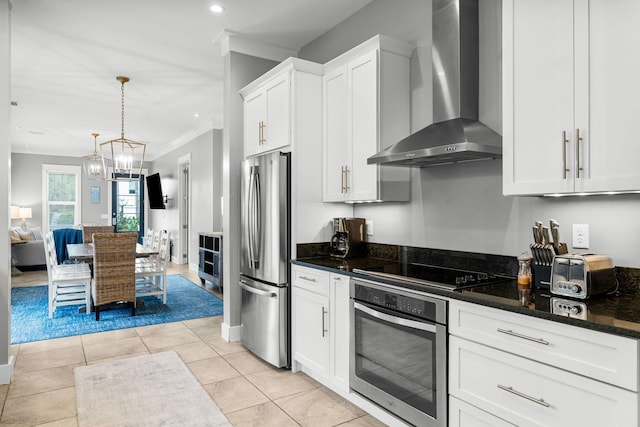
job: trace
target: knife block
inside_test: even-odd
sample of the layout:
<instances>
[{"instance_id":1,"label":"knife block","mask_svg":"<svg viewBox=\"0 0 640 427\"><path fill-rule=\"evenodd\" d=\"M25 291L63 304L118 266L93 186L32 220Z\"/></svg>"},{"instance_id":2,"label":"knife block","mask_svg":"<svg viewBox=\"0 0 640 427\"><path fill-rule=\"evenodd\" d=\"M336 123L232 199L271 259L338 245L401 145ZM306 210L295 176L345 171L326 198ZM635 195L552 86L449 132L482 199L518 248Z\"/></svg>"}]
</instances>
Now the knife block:
<instances>
[{"instance_id":1,"label":"knife block","mask_svg":"<svg viewBox=\"0 0 640 427\"><path fill-rule=\"evenodd\" d=\"M532 264L532 273L533 285L535 289L549 290L551 282L551 266L546 265L542 265Z\"/></svg>"}]
</instances>

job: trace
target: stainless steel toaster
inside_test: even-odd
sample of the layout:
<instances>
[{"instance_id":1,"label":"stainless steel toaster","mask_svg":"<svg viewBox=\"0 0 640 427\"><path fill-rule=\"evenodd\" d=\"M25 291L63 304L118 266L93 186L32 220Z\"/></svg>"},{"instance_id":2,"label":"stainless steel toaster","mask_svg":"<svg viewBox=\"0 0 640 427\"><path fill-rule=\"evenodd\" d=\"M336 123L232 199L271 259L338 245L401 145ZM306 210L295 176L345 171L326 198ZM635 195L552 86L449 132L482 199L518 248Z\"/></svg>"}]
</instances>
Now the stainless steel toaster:
<instances>
[{"instance_id":1,"label":"stainless steel toaster","mask_svg":"<svg viewBox=\"0 0 640 427\"><path fill-rule=\"evenodd\" d=\"M604 294L615 290L617 286L615 276L614 267L611 258L602 255L590 254L565 254L555 256L552 267L551 274L551 284L550 291L552 294L581 299L585 299L595 295Z\"/></svg>"}]
</instances>

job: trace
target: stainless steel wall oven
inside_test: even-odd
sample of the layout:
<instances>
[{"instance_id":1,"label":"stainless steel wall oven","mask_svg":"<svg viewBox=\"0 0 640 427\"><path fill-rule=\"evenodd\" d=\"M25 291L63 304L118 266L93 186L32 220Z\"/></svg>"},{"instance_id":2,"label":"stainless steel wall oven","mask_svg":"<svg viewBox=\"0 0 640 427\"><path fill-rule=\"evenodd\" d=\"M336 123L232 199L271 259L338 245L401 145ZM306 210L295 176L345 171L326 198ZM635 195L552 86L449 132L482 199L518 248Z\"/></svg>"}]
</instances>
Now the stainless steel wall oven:
<instances>
[{"instance_id":1,"label":"stainless steel wall oven","mask_svg":"<svg viewBox=\"0 0 640 427\"><path fill-rule=\"evenodd\" d=\"M423 427L445 427L447 423L447 331L446 326L447 302L422 293L382 283L352 278L350 286L351 306L350 357L350 385L351 389L411 424Z\"/></svg>"}]
</instances>

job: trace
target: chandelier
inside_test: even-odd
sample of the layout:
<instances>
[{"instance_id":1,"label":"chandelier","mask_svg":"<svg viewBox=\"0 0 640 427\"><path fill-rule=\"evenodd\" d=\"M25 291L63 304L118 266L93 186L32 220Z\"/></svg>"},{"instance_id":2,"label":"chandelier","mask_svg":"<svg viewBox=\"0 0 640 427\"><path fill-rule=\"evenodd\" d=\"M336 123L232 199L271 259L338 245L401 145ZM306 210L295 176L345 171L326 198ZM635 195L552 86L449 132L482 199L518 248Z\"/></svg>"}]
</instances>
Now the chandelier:
<instances>
[{"instance_id":1,"label":"chandelier","mask_svg":"<svg viewBox=\"0 0 640 427\"><path fill-rule=\"evenodd\" d=\"M116 139L101 143L101 155L104 179L110 181L136 181L141 179L146 144L125 138L124 129L124 84L130 80L128 77L120 76L115 77L121 84L121 137Z\"/></svg>"},{"instance_id":2,"label":"chandelier","mask_svg":"<svg viewBox=\"0 0 640 427\"><path fill-rule=\"evenodd\" d=\"M94 137L94 152L91 154L83 157L83 169L87 179L92 180L102 179L104 175L103 172L103 166L102 157L97 154L97 137L100 135L97 133L90 134Z\"/></svg>"}]
</instances>

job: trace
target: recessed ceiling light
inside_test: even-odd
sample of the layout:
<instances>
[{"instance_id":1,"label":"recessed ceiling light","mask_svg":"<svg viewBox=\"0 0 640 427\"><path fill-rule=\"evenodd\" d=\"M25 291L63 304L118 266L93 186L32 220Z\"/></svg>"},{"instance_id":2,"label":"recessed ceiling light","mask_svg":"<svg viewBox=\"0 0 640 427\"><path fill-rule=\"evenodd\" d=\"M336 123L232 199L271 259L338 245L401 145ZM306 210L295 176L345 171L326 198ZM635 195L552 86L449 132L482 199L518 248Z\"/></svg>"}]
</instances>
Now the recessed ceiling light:
<instances>
[{"instance_id":1,"label":"recessed ceiling light","mask_svg":"<svg viewBox=\"0 0 640 427\"><path fill-rule=\"evenodd\" d=\"M195 113L194 116L194 117L198 118L199 117L199 113Z\"/></svg>"},{"instance_id":2,"label":"recessed ceiling light","mask_svg":"<svg viewBox=\"0 0 640 427\"><path fill-rule=\"evenodd\" d=\"M219 14L220 13L224 12L224 7L218 4L213 4L210 8L211 12Z\"/></svg>"}]
</instances>

